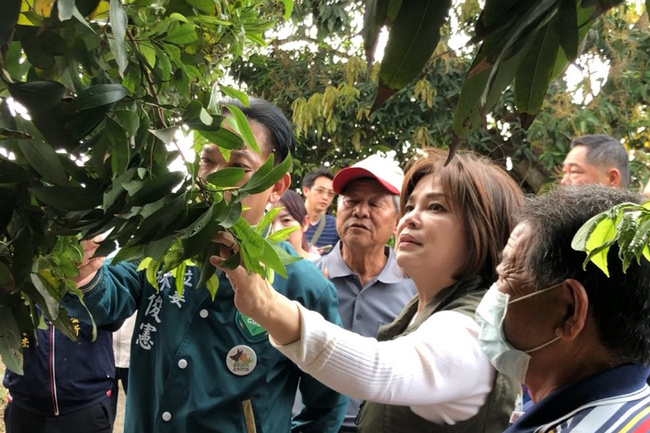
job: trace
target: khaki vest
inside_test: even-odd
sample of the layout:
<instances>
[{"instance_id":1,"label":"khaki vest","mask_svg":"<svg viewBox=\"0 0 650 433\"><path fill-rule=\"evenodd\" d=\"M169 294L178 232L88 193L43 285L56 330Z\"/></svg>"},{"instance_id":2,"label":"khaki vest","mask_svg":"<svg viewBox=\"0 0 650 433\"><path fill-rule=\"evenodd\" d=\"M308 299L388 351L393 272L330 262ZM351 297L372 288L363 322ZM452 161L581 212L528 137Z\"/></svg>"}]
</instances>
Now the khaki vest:
<instances>
[{"instance_id":1,"label":"khaki vest","mask_svg":"<svg viewBox=\"0 0 650 433\"><path fill-rule=\"evenodd\" d=\"M367 402L362 406L359 416L359 432L364 433L501 433L508 427L509 419L514 407L514 402L521 389L519 383L503 375L498 372L493 389L486 402L477 415L454 425L432 423L413 413L409 407ZM457 311L474 318L475 311L486 290L486 281L480 277L474 277L468 280L461 281L443 290L429 303L411 326L409 324L417 310L417 297L413 299L393 322L379 329L377 340L390 340L411 333L433 314L440 311Z\"/></svg>"}]
</instances>

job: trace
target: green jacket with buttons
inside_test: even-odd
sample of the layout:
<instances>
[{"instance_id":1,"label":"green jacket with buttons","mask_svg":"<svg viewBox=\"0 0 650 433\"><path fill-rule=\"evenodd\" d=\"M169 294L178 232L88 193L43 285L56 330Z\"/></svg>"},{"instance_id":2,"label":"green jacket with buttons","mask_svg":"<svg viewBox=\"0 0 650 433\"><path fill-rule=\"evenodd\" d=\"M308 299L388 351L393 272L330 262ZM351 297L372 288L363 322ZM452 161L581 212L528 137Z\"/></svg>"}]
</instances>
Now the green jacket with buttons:
<instances>
[{"instance_id":1,"label":"green jacket with buttons","mask_svg":"<svg viewBox=\"0 0 650 433\"><path fill-rule=\"evenodd\" d=\"M214 302L205 288L196 288L200 274L198 268L188 268L184 278L184 290L180 298L176 292L174 279L170 274L158 276L159 292L148 283L143 272L138 272L134 264L122 263L115 265L105 265L85 290L84 302L98 325L129 317L137 308L137 318L131 346L131 359L124 433L229 433L338 432L349 399L329 389L301 371L270 344L266 332L235 309L231 284L222 274ZM277 291L319 313L329 320L340 325L336 292L332 285L310 261L302 260L287 266L287 279L276 275L273 285ZM76 298L68 297L64 305L73 314L86 317L85 309ZM303 410L292 419L291 412L299 380L303 401ZM282 243L284 249L293 253L288 244Z\"/></svg>"}]
</instances>

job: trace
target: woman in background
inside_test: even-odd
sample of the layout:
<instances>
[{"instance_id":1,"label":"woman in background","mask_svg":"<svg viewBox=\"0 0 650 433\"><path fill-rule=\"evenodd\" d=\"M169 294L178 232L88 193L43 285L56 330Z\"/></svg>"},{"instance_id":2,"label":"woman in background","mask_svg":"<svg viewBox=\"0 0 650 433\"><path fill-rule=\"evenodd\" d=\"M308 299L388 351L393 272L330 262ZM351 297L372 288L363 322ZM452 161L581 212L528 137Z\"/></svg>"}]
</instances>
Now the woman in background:
<instances>
[{"instance_id":1,"label":"woman in background","mask_svg":"<svg viewBox=\"0 0 650 433\"><path fill-rule=\"evenodd\" d=\"M315 250L310 248L304 235L304 233L308 226L308 222L306 210L302 199L294 190L287 190L280 199L277 204L278 207L283 207L274 220L272 226L274 232L284 228L299 227L299 229L291 233L287 239L297 253L301 256L310 260L315 260L321 256Z\"/></svg>"}]
</instances>

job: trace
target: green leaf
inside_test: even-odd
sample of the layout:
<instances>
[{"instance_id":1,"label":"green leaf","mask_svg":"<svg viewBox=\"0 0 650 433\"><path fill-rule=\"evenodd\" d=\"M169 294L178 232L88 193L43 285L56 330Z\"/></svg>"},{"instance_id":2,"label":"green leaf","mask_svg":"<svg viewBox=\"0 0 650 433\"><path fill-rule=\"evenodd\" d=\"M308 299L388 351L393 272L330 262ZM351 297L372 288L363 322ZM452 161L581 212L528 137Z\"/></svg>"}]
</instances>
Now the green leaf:
<instances>
[{"instance_id":1,"label":"green leaf","mask_svg":"<svg viewBox=\"0 0 650 433\"><path fill-rule=\"evenodd\" d=\"M186 0L189 4L197 9L202 12L212 15L214 15L216 11L215 6L214 0Z\"/></svg>"},{"instance_id":2,"label":"green leaf","mask_svg":"<svg viewBox=\"0 0 650 433\"><path fill-rule=\"evenodd\" d=\"M141 216L144 218L130 240L131 245L145 244L155 240L160 240L169 237L168 228L180 218L183 219L186 209L186 204L184 194L171 200L166 197L156 202L144 206ZM167 271L176 266L165 263ZM144 211L150 208L153 210L146 216ZM153 254L152 257L159 258Z\"/></svg>"},{"instance_id":3,"label":"green leaf","mask_svg":"<svg viewBox=\"0 0 650 433\"><path fill-rule=\"evenodd\" d=\"M265 163L253 174L249 180L239 191L240 193L255 194L265 191L281 179L288 172L291 165L291 157L289 156L277 166L273 167L273 154L271 154Z\"/></svg>"},{"instance_id":4,"label":"green leaf","mask_svg":"<svg viewBox=\"0 0 650 433\"><path fill-rule=\"evenodd\" d=\"M7 83L7 87L12 97L29 111L41 111L53 107L58 104L66 93L66 88L61 84L57 82L47 81L33 81L25 83Z\"/></svg>"},{"instance_id":5,"label":"green leaf","mask_svg":"<svg viewBox=\"0 0 650 433\"><path fill-rule=\"evenodd\" d=\"M280 207L275 207L266 212L262 218L255 226L255 231L260 235L264 235L267 231L268 228L273 221L277 215L284 207L278 206Z\"/></svg>"},{"instance_id":6,"label":"green leaf","mask_svg":"<svg viewBox=\"0 0 650 433\"><path fill-rule=\"evenodd\" d=\"M637 260L637 263L639 263L645 249L648 245L648 240L650 237L650 218L646 218L640 217L638 221L638 228L629 246L629 252L635 256Z\"/></svg>"},{"instance_id":7,"label":"green leaf","mask_svg":"<svg viewBox=\"0 0 650 433\"><path fill-rule=\"evenodd\" d=\"M194 25L188 22L174 21L169 25L167 34L164 39L167 42L181 46L189 44L199 40Z\"/></svg>"},{"instance_id":8,"label":"green leaf","mask_svg":"<svg viewBox=\"0 0 650 433\"><path fill-rule=\"evenodd\" d=\"M219 88L225 95L231 98L239 100L244 106L249 106L249 100L247 94L230 86L223 85ZM292 0L287 0L290 1Z\"/></svg>"},{"instance_id":9,"label":"green leaf","mask_svg":"<svg viewBox=\"0 0 650 433\"><path fill-rule=\"evenodd\" d=\"M18 143L20 149L28 162L42 177L46 181L59 186L66 186L68 183L68 176L64 168L59 159L58 155L54 150L47 142L36 140L20 140Z\"/></svg>"},{"instance_id":10,"label":"green leaf","mask_svg":"<svg viewBox=\"0 0 650 433\"><path fill-rule=\"evenodd\" d=\"M28 179L28 174L23 168L16 164L10 161L0 157L0 184L4 184L15 183L24 181Z\"/></svg>"},{"instance_id":11,"label":"green leaf","mask_svg":"<svg viewBox=\"0 0 650 433\"><path fill-rule=\"evenodd\" d=\"M278 243L287 239L290 234L296 231L301 229L298 225L293 227L287 227L274 232L268 235L267 238L268 242Z\"/></svg>"},{"instance_id":12,"label":"green leaf","mask_svg":"<svg viewBox=\"0 0 650 433\"><path fill-rule=\"evenodd\" d=\"M114 120L122 126L128 136L131 137L135 136L140 125L140 119L137 114L132 111L128 110L117 110L112 112L112 114L115 118Z\"/></svg>"},{"instance_id":13,"label":"green leaf","mask_svg":"<svg viewBox=\"0 0 650 433\"><path fill-rule=\"evenodd\" d=\"M554 32L557 36L560 44L570 62L572 62L577 58L578 52L578 43L579 39L578 24L578 8L576 0L563 0L559 2L559 8L555 20L555 28Z\"/></svg>"},{"instance_id":14,"label":"green leaf","mask_svg":"<svg viewBox=\"0 0 650 433\"><path fill-rule=\"evenodd\" d=\"M220 230L219 224L215 217L221 207L227 207L225 202L220 201L214 203L188 226L183 231L180 235L185 250L188 255L193 257L197 255L207 247L216 233Z\"/></svg>"},{"instance_id":15,"label":"green leaf","mask_svg":"<svg viewBox=\"0 0 650 433\"><path fill-rule=\"evenodd\" d=\"M115 202L120 195L125 191L124 184L132 180L136 173L136 168L131 168L126 171L119 176L114 179L111 187L108 188L104 193L102 205L103 209L109 209Z\"/></svg>"},{"instance_id":16,"label":"green leaf","mask_svg":"<svg viewBox=\"0 0 650 433\"><path fill-rule=\"evenodd\" d=\"M169 128L155 130L151 129L148 131L151 133L165 144L168 144L174 141L176 132L178 131L178 127L173 127Z\"/></svg>"},{"instance_id":17,"label":"green leaf","mask_svg":"<svg viewBox=\"0 0 650 433\"><path fill-rule=\"evenodd\" d=\"M4 128L0 128L0 141L6 140L9 139L29 139L33 138L33 137L25 133L18 131L8 129Z\"/></svg>"},{"instance_id":18,"label":"green leaf","mask_svg":"<svg viewBox=\"0 0 650 433\"><path fill-rule=\"evenodd\" d=\"M7 293L8 292L13 292L15 289L15 284L13 276L10 270L4 263L0 262L0 291Z\"/></svg>"},{"instance_id":19,"label":"green leaf","mask_svg":"<svg viewBox=\"0 0 650 433\"><path fill-rule=\"evenodd\" d=\"M44 29L36 27L16 25L16 39L20 39L22 43L22 48L29 62L35 67L43 69L51 69L56 63L55 56L65 55L68 51L66 42L62 36L57 32L51 29Z\"/></svg>"},{"instance_id":20,"label":"green leaf","mask_svg":"<svg viewBox=\"0 0 650 433\"><path fill-rule=\"evenodd\" d=\"M128 93L127 89L120 84L98 84L90 87L86 89L73 101L73 107L78 110L83 110L110 104L112 104L124 98Z\"/></svg>"},{"instance_id":21,"label":"green leaf","mask_svg":"<svg viewBox=\"0 0 650 433\"><path fill-rule=\"evenodd\" d=\"M527 129L541 108L551 80L559 47L559 42L557 36L557 27L552 22L539 31L531 48L519 67L514 80L515 100L523 128Z\"/></svg>"},{"instance_id":22,"label":"green leaf","mask_svg":"<svg viewBox=\"0 0 650 433\"><path fill-rule=\"evenodd\" d=\"M157 275L162 261L152 260L147 266L145 276L150 285L151 285L158 290Z\"/></svg>"},{"instance_id":23,"label":"green leaf","mask_svg":"<svg viewBox=\"0 0 650 433\"><path fill-rule=\"evenodd\" d=\"M410 0L402 3L397 16L390 32L379 73L379 89L373 105L373 109L380 105L396 91L404 87L420 75L423 68L430 58L440 39L440 29L444 23L451 5L451 0L436 1L432 0Z\"/></svg>"},{"instance_id":24,"label":"green leaf","mask_svg":"<svg viewBox=\"0 0 650 433\"><path fill-rule=\"evenodd\" d=\"M66 211L80 211L94 208L101 205L103 195L102 190L98 188L82 187L65 187L53 186L51 187L34 187L29 189L32 194L41 202L54 208Z\"/></svg>"},{"instance_id":25,"label":"green leaf","mask_svg":"<svg viewBox=\"0 0 650 433\"><path fill-rule=\"evenodd\" d=\"M243 217L240 217L232 228L235 232L236 236L240 239L240 247L250 256L257 258L261 257L263 255L265 246L265 241L263 237L257 233Z\"/></svg>"},{"instance_id":26,"label":"green leaf","mask_svg":"<svg viewBox=\"0 0 650 433\"><path fill-rule=\"evenodd\" d=\"M216 273L213 273L210 277L205 283L205 286L211 296L211 300L214 301L215 298L219 287L219 281L218 277Z\"/></svg>"},{"instance_id":27,"label":"green leaf","mask_svg":"<svg viewBox=\"0 0 650 433\"><path fill-rule=\"evenodd\" d=\"M293 263L304 259L299 256L290 254L277 244L273 243L270 244L275 251L279 258L280 258L281 262L285 267Z\"/></svg>"},{"instance_id":28,"label":"green leaf","mask_svg":"<svg viewBox=\"0 0 650 433\"><path fill-rule=\"evenodd\" d=\"M203 137L211 143L218 145L219 147L232 150L237 149L242 149L244 142L242 138L236 134L226 129L221 129L217 131L207 131L195 130L195 134L196 133Z\"/></svg>"},{"instance_id":29,"label":"green leaf","mask_svg":"<svg viewBox=\"0 0 650 433\"><path fill-rule=\"evenodd\" d=\"M490 110L515 76L520 65L532 44L532 38L518 53L502 63L490 89L488 87L491 69L485 69L478 74L473 75L470 69L462 85L459 100L454 114L452 130L455 136L462 139L466 138L477 128L481 121L481 114ZM485 99L485 92L490 92Z\"/></svg>"},{"instance_id":30,"label":"green leaf","mask_svg":"<svg viewBox=\"0 0 650 433\"><path fill-rule=\"evenodd\" d=\"M166 196L171 194L173 188L177 187L182 182L185 177L185 173L176 171L174 172L167 172L154 179L144 181L143 186L131 196L132 203L137 206L140 206L145 204L154 202Z\"/></svg>"},{"instance_id":31,"label":"green leaf","mask_svg":"<svg viewBox=\"0 0 650 433\"><path fill-rule=\"evenodd\" d=\"M109 117L106 120L104 131L104 135L111 147L111 165L112 171L115 176L118 176L125 172L128 167L131 157L131 148L126 133L120 124Z\"/></svg>"},{"instance_id":32,"label":"green leaf","mask_svg":"<svg viewBox=\"0 0 650 433\"><path fill-rule=\"evenodd\" d=\"M156 64L156 51L150 42L144 42L136 45L140 53L146 61L150 68L154 68Z\"/></svg>"},{"instance_id":33,"label":"green leaf","mask_svg":"<svg viewBox=\"0 0 650 433\"><path fill-rule=\"evenodd\" d=\"M46 313L51 320L55 320L58 316L59 312L59 305L61 300L61 296L58 291L58 283L54 278L49 270L41 270L36 273L31 273L31 281L46 303L43 306Z\"/></svg>"},{"instance_id":34,"label":"green leaf","mask_svg":"<svg viewBox=\"0 0 650 433\"><path fill-rule=\"evenodd\" d=\"M619 257L623 264L623 271L626 271L634 256L629 247L634 238L638 228L638 223L636 217L636 212L623 214L617 228L618 230L618 235Z\"/></svg>"},{"instance_id":35,"label":"green leaf","mask_svg":"<svg viewBox=\"0 0 650 433\"><path fill-rule=\"evenodd\" d=\"M603 228L610 224L604 221L608 220L613 224L612 219L608 218L606 213L599 213L591 218L582 225L573 237L571 245L572 248L577 251L588 251L587 244L591 234L599 224L605 222ZM608 232L604 230L600 230L601 238L604 233ZM591 249L594 249L597 245L591 243Z\"/></svg>"},{"instance_id":36,"label":"green leaf","mask_svg":"<svg viewBox=\"0 0 650 433\"><path fill-rule=\"evenodd\" d=\"M284 278L287 278L287 274L286 269L281 260L275 249L273 248L272 244L266 241L263 254L260 260L267 268L267 277L271 277L272 274L269 274L269 270L271 270Z\"/></svg>"},{"instance_id":37,"label":"green leaf","mask_svg":"<svg viewBox=\"0 0 650 433\"><path fill-rule=\"evenodd\" d=\"M578 40L577 45L579 46L583 42L591 27L589 23L594 13L594 8L587 8L582 5L578 9L577 15L578 25ZM559 50L552 77L554 79L559 76L573 60L570 60L564 50Z\"/></svg>"},{"instance_id":38,"label":"green leaf","mask_svg":"<svg viewBox=\"0 0 650 433\"><path fill-rule=\"evenodd\" d=\"M22 356L20 344L22 335L14 317L12 309L0 304L0 329L2 329L3 338L0 338L0 354L2 357L2 361L6 368L18 374L23 375Z\"/></svg>"},{"instance_id":39,"label":"green leaf","mask_svg":"<svg viewBox=\"0 0 650 433\"><path fill-rule=\"evenodd\" d=\"M374 54L376 47L378 37L385 22L390 2L389 0L367 0L364 16L364 24L363 29L364 47L367 61L370 65L374 60Z\"/></svg>"},{"instance_id":40,"label":"green leaf","mask_svg":"<svg viewBox=\"0 0 650 433\"><path fill-rule=\"evenodd\" d=\"M609 247L613 242L617 234L617 228L614 221L608 218L605 218L596 225L587 240L585 247L591 261L609 277L607 255L608 257ZM597 254L591 254L592 251L605 246Z\"/></svg>"},{"instance_id":41,"label":"green leaf","mask_svg":"<svg viewBox=\"0 0 650 433\"><path fill-rule=\"evenodd\" d=\"M207 182L218 187L231 187L237 185L238 182L242 180L246 173L243 169L236 167L226 167L208 175L206 179Z\"/></svg>"},{"instance_id":42,"label":"green leaf","mask_svg":"<svg viewBox=\"0 0 650 433\"><path fill-rule=\"evenodd\" d=\"M177 294L180 298L184 289L184 278L187 266L186 262L183 261L175 268L171 270L171 272L175 279L176 291ZM181 254L182 256L182 251Z\"/></svg>"},{"instance_id":43,"label":"green leaf","mask_svg":"<svg viewBox=\"0 0 650 433\"><path fill-rule=\"evenodd\" d=\"M215 217L219 222L223 228L227 229L233 226L239 218L242 212L242 206L240 201L235 203L230 203L230 205L222 207L219 213Z\"/></svg>"},{"instance_id":44,"label":"green leaf","mask_svg":"<svg viewBox=\"0 0 650 433\"><path fill-rule=\"evenodd\" d=\"M226 107L233 117L226 117L225 120L242 138L248 147L261 155L261 151L256 141L246 117L240 109L233 105L227 105Z\"/></svg>"},{"instance_id":45,"label":"green leaf","mask_svg":"<svg viewBox=\"0 0 650 433\"><path fill-rule=\"evenodd\" d=\"M86 137L89 134L104 120L112 105L104 105L98 107L82 110L77 113L69 120L64 123L65 130L70 132L73 141L75 142ZM52 139L49 141L53 143Z\"/></svg>"},{"instance_id":46,"label":"green leaf","mask_svg":"<svg viewBox=\"0 0 650 433\"><path fill-rule=\"evenodd\" d=\"M293 9L293 0L279 0L283 3L285 11L284 9L283 19L286 20L284 21L289 20Z\"/></svg>"},{"instance_id":47,"label":"green leaf","mask_svg":"<svg viewBox=\"0 0 650 433\"><path fill-rule=\"evenodd\" d=\"M110 46L118 66L118 71L121 77L122 76L128 64L128 60L125 47L126 29L128 21L127 16L124 10L121 0L110 0L109 18L113 35L113 38L108 40L111 42Z\"/></svg>"},{"instance_id":48,"label":"green leaf","mask_svg":"<svg viewBox=\"0 0 650 433\"><path fill-rule=\"evenodd\" d=\"M215 243L211 242L205 252L205 257L201 266L200 277L196 287L202 287L206 286L207 282L214 276L218 276L221 271L218 270L211 264L209 260L212 255L216 255L219 253L220 245ZM217 285L218 288L218 282Z\"/></svg>"}]
</instances>

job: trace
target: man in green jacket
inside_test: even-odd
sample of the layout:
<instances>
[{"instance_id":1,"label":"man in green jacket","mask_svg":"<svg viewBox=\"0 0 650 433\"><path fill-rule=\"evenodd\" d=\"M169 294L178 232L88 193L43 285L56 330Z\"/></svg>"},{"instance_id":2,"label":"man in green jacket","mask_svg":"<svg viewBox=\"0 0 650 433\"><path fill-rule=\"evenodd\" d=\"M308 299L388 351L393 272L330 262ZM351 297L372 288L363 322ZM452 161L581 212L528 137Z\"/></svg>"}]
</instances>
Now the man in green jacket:
<instances>
[{"instance_id":1,"label":"man in green jacket","mask_svg":"<svg viewBox=\"0 0 650 433\"><path fill-rule=\"evenodd\" d=\"M219 289L213 302L205 288L197 288L199 268L188 268L184 277L184 292L177 296L174 279L170 274L159 276L159 292L148 283L143 272L138 272L134 264L105 265L100 257L84 261L77 283L85 294L84 300L98 325L130 316L137 308L137 317L132 344L128 399L126 404L125 433L188 433L217 432L228 433L337 432L349 399L323 386L300 370L270 345L266 331L249 318L241 315L234 306L232 289L228 279L221 275ZM272 152L276 161L282 161L293 151L294 141L289 122L275 106L263 100L251 100L250 107L240 107L248 119L257 142L262 150L261 155L250 149L233 150L227 163L215 145L206 146L202 154L199 177L227 166L242 167L246 173L244 183ZM276 290L319 312L331 321L340 324L335 289L312 263L302 260L287 266L287 279L276 276L273 284ZM291 184L287 174L267 191L247 197L242 203L249 208L242 215L253 225L262 218L267 204L276 202ZM303 410L292 419L291 410L299 380L303 401ZM70 296L65 305L71 312L83 314L84 307ZM85 258L92 257L93 249L85 250Z\"/></svg>"}]
</instances>

